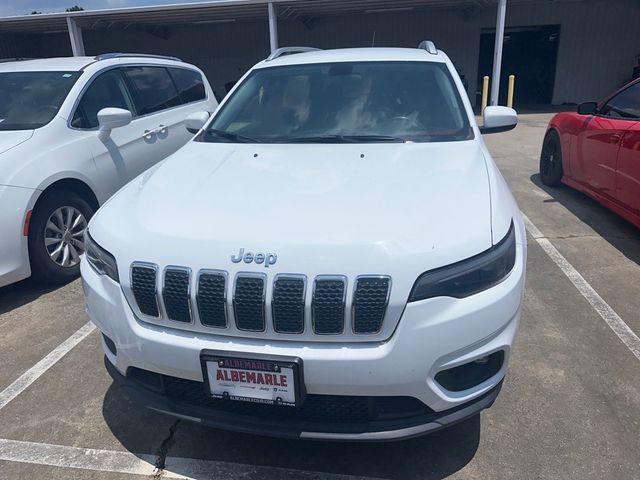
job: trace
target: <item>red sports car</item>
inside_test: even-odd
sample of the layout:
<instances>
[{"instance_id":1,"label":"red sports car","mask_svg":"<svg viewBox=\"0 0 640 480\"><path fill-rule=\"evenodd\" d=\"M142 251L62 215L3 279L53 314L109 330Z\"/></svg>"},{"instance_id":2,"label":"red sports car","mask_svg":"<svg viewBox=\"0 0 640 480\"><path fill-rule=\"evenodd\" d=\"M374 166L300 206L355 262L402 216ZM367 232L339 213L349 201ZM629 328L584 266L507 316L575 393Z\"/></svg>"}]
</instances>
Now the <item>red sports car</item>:
<instances>
[{"instance_id":1,"label":"red sports car","mask_svg":"<svg viewBox=\"0 0 640 480\"><path fill-rule=\"evenodd\" d=\"M555 186L563 183L588 195L640 228L640 79L637 79L599 103L593 102L579 104L577 113L568 112L555 115L550 122L544 141L540 161L540 176L544 185Z\"/></svg>"}]
</instances>

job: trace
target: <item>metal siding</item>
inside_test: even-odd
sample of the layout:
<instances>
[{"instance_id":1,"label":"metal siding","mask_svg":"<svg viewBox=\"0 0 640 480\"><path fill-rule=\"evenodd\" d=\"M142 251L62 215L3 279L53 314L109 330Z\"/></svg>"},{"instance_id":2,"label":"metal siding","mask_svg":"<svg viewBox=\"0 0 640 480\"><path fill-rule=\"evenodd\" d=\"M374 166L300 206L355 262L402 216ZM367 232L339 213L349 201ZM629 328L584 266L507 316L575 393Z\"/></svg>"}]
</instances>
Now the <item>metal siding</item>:
<instances>
[{"instance_id":1,"label":"metal siding","mask_svg":"<svg viewBox=\"0 0 640 480\"><path fill-rule=\"evenodd\" d=\"M523 6L507 6L507 27L560 24L560 38L553 99L552 104L574 103L599 100L629 81L635 61L635 56L640 54L640 3L635 0L587 0L581 1L548 4L543 8L535 8ZM495 9L483 12L480 27L492 29L495 25Z\"/></svg>"},{"instance_id":2,"label":"metal siding","mask_svg":"<svg viewBox=\"0 0 640 480\"><path fill-rule=\"evenodd\" d=\"M224 86L227 82L238 80L249 68L269 54L269 44L268 27L266 21L249 21L209 25L194 25L169 27L164 37L153 33L153 28L146 31L140 29L84 31L85 48L88 55L117 51L162 54L176 56L201 68L209 80L215 92L219 95L225 93Z\"/></svg>"},{"instance_id":3,"label":"metal siding","mask_svg":"<svg viewBox=\"0 0 640 480\"><path fill-rule=\"evenodd\" d=\"M407 12L397 12L345 15L337 17L327 17L317 20L310 29L298 21L284 20L280 26L280 45L307 45L323 48L362 47L371 46L374 33L376 46L416 47L421 40L433 40L438 48L444 50L465 74L469 82L469 92L475 92L475 72L477 68L480 29L477 23L467 17L463 11L458 9L424 9Z\"/></svg>"},{"instance_id":4,"label":"metal siding","mask_svg":"<svg viewBox=\"0 0 640 480\"><path fill-rule=\"evenodd\" d=\"M494 1L477 0L474 4L490 6L454 6L428 0L402 0L416 5L413 11L364 14L364 9L401 5L397 2L369 0L335 1L304 1L278 2L280 45L307 45L325 48L371 45L374 31L377 46L396 46L415 47L420 40L431 39L452 58L466 75L471 99L475 100L480 34L483 29L495 27L496 10ZM85 12L80 16L86 27L83 31L87 55L112 51L127 51L176 55L203 68L217 93L224 93L224 83L236 80L253 64L269 54L269 39L266 4L197 8L187 14L181 9L139 13ZM507 27L560 24L560 38L553 103L558 104L600 99L628 80L640 49L640 4L635 0L579 0L524 2L510 0L507 9ZM71 55L67 33L51 34L7 34L0 36L0 55L6 57L39 57ZM55 30L60 19L35 16L24 22L36 22L41 30ZM219 16L237 19L231 23L199 24L189 23ZM21 22L2 19L4 33L10 28L20 28ZM175 23L164 28L142 22ZM344 13L344 9L357 8L363 13Z\"/></svg>"}]
</instances>

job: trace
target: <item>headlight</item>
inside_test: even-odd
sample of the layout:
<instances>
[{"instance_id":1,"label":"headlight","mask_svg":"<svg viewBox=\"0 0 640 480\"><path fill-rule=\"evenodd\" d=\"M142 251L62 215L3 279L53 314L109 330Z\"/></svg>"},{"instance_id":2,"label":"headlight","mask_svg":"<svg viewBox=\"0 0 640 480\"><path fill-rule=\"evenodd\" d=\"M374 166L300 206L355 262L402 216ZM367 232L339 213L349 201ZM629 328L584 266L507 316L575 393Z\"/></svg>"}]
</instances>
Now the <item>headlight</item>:
<instances>
[{"instance_id":1,"label":"headlight","mask_svg":"<svg viewBox=\"0 0 640 480\"><path fill-rule=\"evenodd\" d=\"M108 252L98 245L92 238L87 230L85 230L84 240L85 248L85 257L91 267L100 275L106 275L115 281L119 283L119 277L115 258Z\"/></svg>"},{"instance_id":2,"label":"headlight","mask_svg":"<svg viewBox=\"0 0 640 480\"><path fill-rule=\"evenodd\" d=\"M467 297L492 287L504 280L514 266L516 253L515 229L512 221L508 234L500 242L488 250L475 256L457 263L433 270L425 273L420 276L414 285L409 300L411 302L441 296L460 298Z\"/></svg>"}]
</instances>

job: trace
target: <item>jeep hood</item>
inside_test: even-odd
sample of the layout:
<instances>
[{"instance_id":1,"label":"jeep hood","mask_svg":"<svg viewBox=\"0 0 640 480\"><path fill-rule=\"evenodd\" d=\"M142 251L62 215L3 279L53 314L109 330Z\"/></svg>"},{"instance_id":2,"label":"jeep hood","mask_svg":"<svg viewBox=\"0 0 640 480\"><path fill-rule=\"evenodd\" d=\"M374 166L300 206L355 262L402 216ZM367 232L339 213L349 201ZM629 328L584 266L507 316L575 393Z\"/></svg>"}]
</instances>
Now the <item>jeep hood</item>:
<instances>
[{"instance_id":1,"label":"jeep hood","mask_svg":"<svg viewBox=\"0 0 640 480\"><path fill-rule=\"evenodd\" d=\"M419 273L475 255L492 245L490 191L486 165L480 146L473 141L455 143L300 145L190 143L160 165L140 176L117 194L95 216L90 226L92 237L116 257L122 273L132 261L145 261L165 265L184 265L196 270L203 268L264 271L264 265L232 264L229 257L243 248L252 252L277 252L278 262L267 271L292 273L388 274L410 271L412 282Z\"/></svg>"}]
</instances>

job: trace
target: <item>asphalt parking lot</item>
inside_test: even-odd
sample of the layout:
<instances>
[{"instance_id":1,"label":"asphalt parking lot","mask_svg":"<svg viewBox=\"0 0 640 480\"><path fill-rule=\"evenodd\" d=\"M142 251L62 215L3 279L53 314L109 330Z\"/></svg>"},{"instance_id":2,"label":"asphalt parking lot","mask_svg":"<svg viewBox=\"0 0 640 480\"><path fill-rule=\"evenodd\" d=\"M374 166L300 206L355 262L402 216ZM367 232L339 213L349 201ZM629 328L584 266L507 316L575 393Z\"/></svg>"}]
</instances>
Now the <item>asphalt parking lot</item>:
<instances>
[{"instance_id":1,"label":"asphalt parking lot","mask_svg":"<svg viewBox=\"0 0 640 480\"><path fill-rule=\"evenodd\" d=\"M213 430L143 410L123 397L104 370L97 331L89 329L79 281L54 290L40 288L27 281L0 290L0 479L49 478L95 479L148 478L297 479L383 478L388 479L494 479L499 478L538 479L640 479L640 293L640 232L583 195L565 188L552 190L542 185L537 176L538 156L549 114L522 115L519 126L512 132L486 137L486 141L528 220L529 260L524 312L508 377L495 406L472 419L432 435L398 443L362 445L275 440Z\"/></svg>"}]
</instances>

